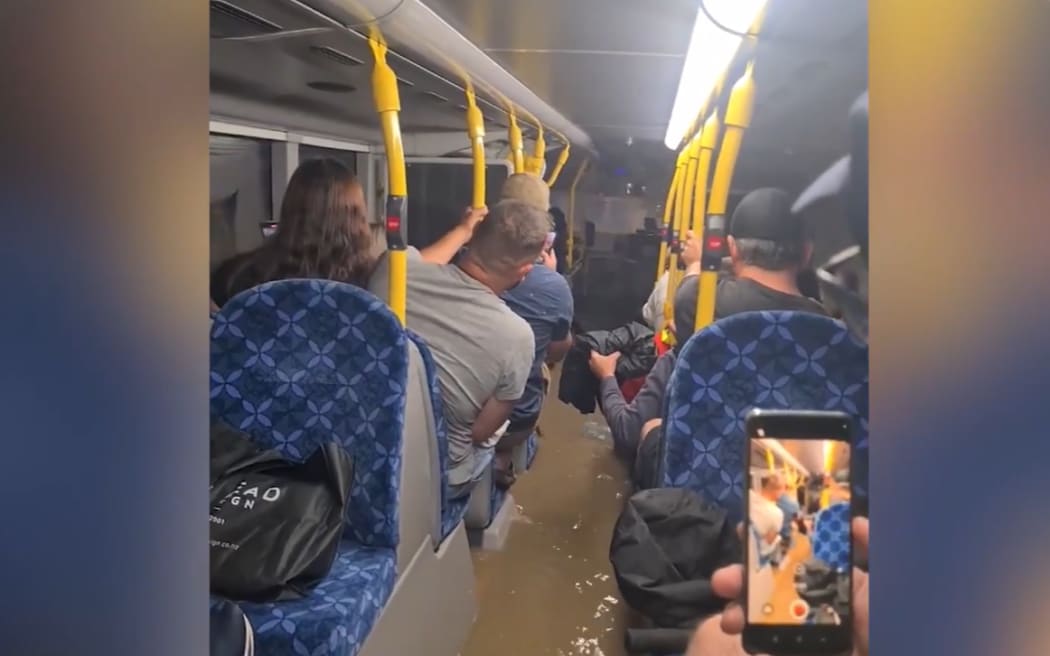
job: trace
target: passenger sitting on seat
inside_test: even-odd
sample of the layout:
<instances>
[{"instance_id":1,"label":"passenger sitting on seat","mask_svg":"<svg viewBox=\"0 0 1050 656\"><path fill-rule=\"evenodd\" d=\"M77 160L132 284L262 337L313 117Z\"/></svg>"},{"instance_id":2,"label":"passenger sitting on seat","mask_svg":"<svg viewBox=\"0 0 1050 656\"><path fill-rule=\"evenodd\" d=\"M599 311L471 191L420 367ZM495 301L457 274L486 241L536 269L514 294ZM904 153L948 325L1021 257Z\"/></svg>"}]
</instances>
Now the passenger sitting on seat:
<instances>
[{"instance_id":1,"label":"passenger sitting on seat","mask_svg":"<svg viewBox=\"0 0 1050 656\"><path fill-rule=\"evenodd\" d=\"M474 230L468 249L454 264L433 263L427 255L408 248L406 325L425 340L436 362L448 428L449 450L449 482L453 499L467 494L491 462L493 449L517 401L522 397L535 357L534 336L527 322L512 311L498 296L521 282L531 270L544 245L550 225L546 213L521 201L501 201ZM378 297L385 298L388 282L388 258L382 258L369 286ZM451 259L459 249L456 237L450 237L442 252Z\"/></svg>"},{"instance_id":2,"label":"passenger sitting on seat","mask_svg":"<svg viewBox=\"0 0 1050 656\"><path fill-rule=\"evenodd\" d=\"M774 189L759 189L748 194L740 201L731 218L728 242L733 274L718 280L715 308L715 320L747 311L774 310L803 311L826 315L825 309L818 303L801 295L796 285L797 271L808 262L813 247L804 234L802 218L790 212L790 200L784 192ZM678 351L694 331L700 252L700 244L691 233L681 256L687 271L675 294L673 323L677 346L658 359L638 394L630 404L626 403L615 379L615 367L619 354L591 354L591 369L601 382L601 405L618 452L634 463L634 482L641 489L659 486L658 475L662 434L661 418L664 397Z\"/></svg>"},{"instance_id":3,"label":"passenger sitting on seat","mask_svg":"<svg viewBox=\"0 0 1050 656\"><path fill-rule=\"evenodd\" d=\"M270 281L292 278L316 278L337 281L367 287L376 259L371 255L373 242L363 189L353 173L341 163L332 159L315 159L302 163L292 176L284 195L276 233L256 249L238 254L221 263L211 275L211 301L220 307L239 292ZM447 263L470 238L475 225L485 217L487 209L468 209L461 223L437 242L419 253L428 262Z\"/></svg>"},{"instance_id":4,"label":"passenger sitting on seat","mask_svg":"<svg viewBox=\"0 0 1050 656\"><path fill-rule=\"evenodd\" d=\"M750 507L749 512L750 529L754 531L756 537L760 540L757 553L762 558L769 558L773 556L778 540L782 535L782 531L785 524L786 517L778 502L785 490L785 485L779 474L773 472L762 476L759 489L749 494Z\"/></svg>"},{"instance_id":5,"label":"passenger sitting on seat","mask_svg":"<svg viewBox=\"0 0 1050 656\"><path fill-rule=\"evenodd\" d=\"M669 282L669 274L665 270L658 279L650 295L642 308L642 315L646 324L658 333L664 328L664 308Z\"/></svg>"},{"instance_id":6,"label":"passenger sitting on seat","mask_svg":"<svg viewBox=\"0 0 1050 656\"><path fill-rule=\"evenodd\" d=\"M255 250L232 257L219 266L211 276L211 298L219 307L240 292L266 282L291 278L321 278L365 287L374 264L371 233L369 227L363 189L351 171L339 162L329 159L316 159L301 164L290 179L282 203L276 233Z\"/></svg>"},{"instance_id":7,"label":"passenger sitting on seat","mask_svg":"<svg viewBox=\"0 0 1050 656\"><path fill-rule=\"evenodd\" d=\"M535 343L534 358L524 394L513 409L506 435L500 440L496 448L494 471L498 485L508 487L513 484L515 474L511 465L513 450L525 442L536 427L546 392L542 370L545 362L556 362L562 360L572 346L571 326L574 310L572 293L565 278L558 274L556 257L552 247L541 254L541 258L520 283L502 295L503 299L516 314L527 321L533 332ZM503 185L501 199L520 201L546 213L549 206L549 186L540 178L534 174L522 173L511 175Z\"/></svg>"},{"instance_id":8,"label":"passenger sitting on seat","mask_svg":"<svg viewBox=\"0 0 1050 656\"><path fill-rule=\"evenodd\" d=\"M813 248L801 216L791 212L791 199L786 192L771 187L749 192L737 205L730 222L727 244L732 263L732 276L722 277L718 282L714 317L715 321L737 313L766 310L790 310L828 315L826 309L814 300L803 295L798 286L799 274L808 267ZM696 298L698 278L692 277L683 281L675 295Z\"/></svg>"}]
</instances>

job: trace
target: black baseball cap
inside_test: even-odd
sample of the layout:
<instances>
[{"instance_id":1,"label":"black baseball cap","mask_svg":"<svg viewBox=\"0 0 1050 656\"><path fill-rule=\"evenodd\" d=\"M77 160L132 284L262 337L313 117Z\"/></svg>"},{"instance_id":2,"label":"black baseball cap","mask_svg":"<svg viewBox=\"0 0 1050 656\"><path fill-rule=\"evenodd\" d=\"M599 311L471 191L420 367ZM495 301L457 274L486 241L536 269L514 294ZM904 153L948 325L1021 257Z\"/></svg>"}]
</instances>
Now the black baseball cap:
<instances>
[{"instance_id":1,"label":"black baseball cap","mask_svg":"<svg viewBox=\"0 0 1050 656\"><path fill-rule=\"evenodd\" d=\"M785 191L775 188L761 188L748 193L739 202L732 215L729 226L729 235L737 239L756 239L772 241L780 243L798 243L804 241L806 236L804 223L802 217L792 212L792 199Z\"/></svg>"}]
</instances>

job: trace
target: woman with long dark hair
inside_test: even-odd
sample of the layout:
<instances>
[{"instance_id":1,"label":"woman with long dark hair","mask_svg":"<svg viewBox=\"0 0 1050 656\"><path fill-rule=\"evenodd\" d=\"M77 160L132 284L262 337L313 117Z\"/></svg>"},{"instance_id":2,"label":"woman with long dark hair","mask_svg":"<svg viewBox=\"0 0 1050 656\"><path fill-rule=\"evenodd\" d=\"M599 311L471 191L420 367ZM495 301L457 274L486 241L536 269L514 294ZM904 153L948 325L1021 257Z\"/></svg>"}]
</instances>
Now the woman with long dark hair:
<instances>
[{"instance_id":1,"label":"woman with long dark hair","mask_svg":"<svg viewBox=\"0 0 1050 656\"><path fill-rule=\"evenodd\" d=\"M363 189L353 173L342 164L332 159L317 159L303 162L291 177L283 199L276 233L257 249L230 258L217 268L211 277L211 298L220 307L237 293L266 282L292 278L313 278L333 280L366 288L375 263L372 253L373 241L369 225Z\"/></svg>"}]
</instances>

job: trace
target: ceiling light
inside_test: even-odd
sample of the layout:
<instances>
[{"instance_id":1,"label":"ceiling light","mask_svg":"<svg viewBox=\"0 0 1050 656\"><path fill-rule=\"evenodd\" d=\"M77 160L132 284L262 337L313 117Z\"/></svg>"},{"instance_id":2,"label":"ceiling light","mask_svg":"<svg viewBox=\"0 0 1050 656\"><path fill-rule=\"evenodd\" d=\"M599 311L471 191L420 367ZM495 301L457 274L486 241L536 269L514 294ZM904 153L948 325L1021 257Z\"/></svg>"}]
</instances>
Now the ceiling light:
<instances>
[{"instance_id":1,"label":"ceiling light","mask_svg":"<svg viewBox=\"0 0 1050 656\"><path fill-rule=\"evenodd\" d=\"M712 23L698 7L696 21L694 25L664 143L670 149L677 150L689 127L716 86L720 77L725 73L739 49L743 37L724 30ZM698 0L703 2L711 15L715 16L725 27L743 33L752 28L767 0Z\"/></svg>"}]
</instances>

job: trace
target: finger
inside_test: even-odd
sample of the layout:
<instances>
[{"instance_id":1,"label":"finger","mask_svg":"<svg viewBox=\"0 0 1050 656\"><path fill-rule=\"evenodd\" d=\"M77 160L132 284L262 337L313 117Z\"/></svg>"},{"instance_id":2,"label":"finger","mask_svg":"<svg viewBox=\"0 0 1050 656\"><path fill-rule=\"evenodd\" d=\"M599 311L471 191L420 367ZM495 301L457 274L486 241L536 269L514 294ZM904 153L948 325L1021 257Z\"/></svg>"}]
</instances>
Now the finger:
<instances>
[{"instance_id":1,"label":"finger","mask_svg":"<svg viewBox=\"0 0 1050 656\"><path fill-rule=\"evenodd\" d=\"M854 551L854 560L861 562L867 562L868 558L869 544L869 519L862 517L853 518L852 527L852 532Z\"/></svg>"},{"instance_id":2,"label":"finger","mask_svg":"<svg viewBox=\"0 0 1050 656\"><path fill-rule=\"evenodd\" d=\"M737 525L737 535L741 542L745 542L745 535L744 526L742 522Z\"/></svg>"},{"instance_id":3,"label":"finger","mask_svg":"<svg viewBox=\"0 0 1050 656\"><path fill-rule=\"evenodd\" d=\"M741 596L743 585L743 569L742 565L737 564L721 568L715 571L712 576L711 581L712 588L716 595L724 599L731 600L739 598Z\"/></svg>"},{"instance_id":4,"label":"finger","mask_svg":"<svg viewBox=\"0 0 1050 656\"><path fill-rule=\"evenodd\" d=\"M733 602L728 605L723 612L721 620L721 627L724 632L731 635L741 633L744 627L745 621L744 611L740 604Z\"/></svg>"},{"instance_id":5,"label":"finger","mask_svg":"<svg viewBox=\"0 0 1050 656\"><path fill-rule=\"evenodd\" d=\"M621 357L622 353L618 352L614 352L609 356L614 362L618 360Z\"/></svg>"}]
</instances>

